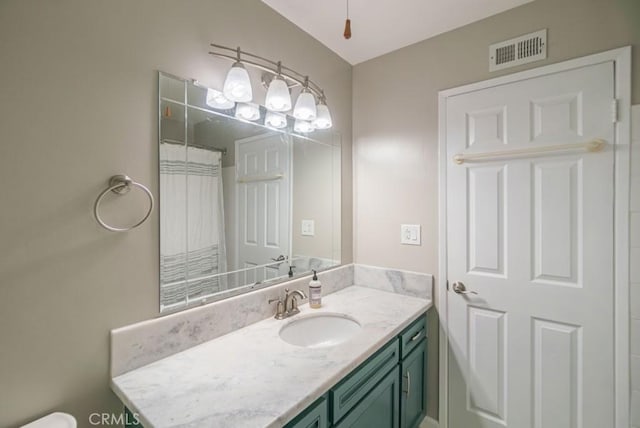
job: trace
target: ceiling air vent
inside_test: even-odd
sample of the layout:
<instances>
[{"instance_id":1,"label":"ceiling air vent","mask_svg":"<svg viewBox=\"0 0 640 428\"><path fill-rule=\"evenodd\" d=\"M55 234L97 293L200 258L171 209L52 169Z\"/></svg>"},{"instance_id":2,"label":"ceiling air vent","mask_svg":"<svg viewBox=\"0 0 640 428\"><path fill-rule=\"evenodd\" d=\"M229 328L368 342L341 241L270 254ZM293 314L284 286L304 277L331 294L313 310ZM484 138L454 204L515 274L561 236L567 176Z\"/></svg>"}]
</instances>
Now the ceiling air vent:
<instances>
[{"instance_id":1,"label":"ceiling air vent","mask_svg":"<svg viewBox=\"0 0 640 428\"><path fill-rule=\"evenodd\" d=\"M546 48L547 30L545 29L509 40L497 43L490 46L490 71L495 71L506 68L541 60L546 58Z\"/></svg>"}]
</instances>

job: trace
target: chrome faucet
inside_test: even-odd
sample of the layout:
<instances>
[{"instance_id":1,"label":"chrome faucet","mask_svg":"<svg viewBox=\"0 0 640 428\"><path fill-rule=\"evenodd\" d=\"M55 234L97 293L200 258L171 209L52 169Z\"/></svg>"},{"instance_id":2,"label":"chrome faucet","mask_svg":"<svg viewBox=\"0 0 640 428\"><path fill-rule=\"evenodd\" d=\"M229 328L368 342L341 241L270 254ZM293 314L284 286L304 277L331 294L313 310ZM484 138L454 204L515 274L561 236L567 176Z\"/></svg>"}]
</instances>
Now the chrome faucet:
<instances>
[{"instance_id":1,"label":"chrome faucet","mask_svg":"<svg viewBox=\"0 0 640 428\"><path fill-rule=\"evenodd\" d=\"M276 312L274 318L281 320L296 314L300 312L297 305L297 296L303 299L307 297L303 291L299 290L294 290L290 293L288 289L285 289L285 293L284 302L281 298L273 299L269 299L269 303L277 303Z\"/></svg>"}]
</instances>

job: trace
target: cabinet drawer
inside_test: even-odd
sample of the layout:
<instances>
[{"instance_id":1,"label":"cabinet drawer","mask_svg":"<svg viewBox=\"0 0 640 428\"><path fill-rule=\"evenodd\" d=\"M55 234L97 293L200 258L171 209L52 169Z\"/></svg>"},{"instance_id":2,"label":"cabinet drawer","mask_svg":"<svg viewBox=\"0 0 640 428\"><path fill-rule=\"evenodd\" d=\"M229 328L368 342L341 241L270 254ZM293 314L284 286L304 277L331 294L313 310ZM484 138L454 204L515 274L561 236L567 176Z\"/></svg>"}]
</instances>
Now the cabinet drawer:
<instances>
[{"instance_id":1,"label":"cabinet drawer","mask_svg":"<svg viewBox=\"0 0 640 428\"><path fill-rule=\"evenodd\" d=\"M405 358L418 344L422 343L422 339L426 338L426 315L421 315L418 319L403 331L400 335L401 358Z\"/></svg>"},{"instance_id":2,"label":"cabinet drawer","mask_svg":"<svg viewBox=\"0 0 640 428\"><path fill-rule=\"evenodd\" d=\"M346 417L335 426L335 428L399 428L399 371L397 365L393 370L386 375L381 382L377 384L363 400L348 413Z\"/></svg>"},{"instance_id":3,"label":"cabinet drawer","mask_svg":"<svg viewBox=\"0 0 640 428\"><path fill-rule=\"evenodd\" d=\"M384 348L356 369L346 378L330 391L330 395L332 416L334 423L338 421L345 415L365 396L375 387L378 382L386 376L388 372L396 366L399 360L399 344L397 339L394 339Z\"/></svg>"},{"instance_id":4,"label":"cabinet drawer","mask_svg":"<svg viewBox=\"0 0 640 428\"><path fill-rule=\"evenodd\" d=\"M303 413L299 415L285 426L285 428L328 428L328 409L326 397L322 397L306 409Z\"/></svg>"}]
</instances>

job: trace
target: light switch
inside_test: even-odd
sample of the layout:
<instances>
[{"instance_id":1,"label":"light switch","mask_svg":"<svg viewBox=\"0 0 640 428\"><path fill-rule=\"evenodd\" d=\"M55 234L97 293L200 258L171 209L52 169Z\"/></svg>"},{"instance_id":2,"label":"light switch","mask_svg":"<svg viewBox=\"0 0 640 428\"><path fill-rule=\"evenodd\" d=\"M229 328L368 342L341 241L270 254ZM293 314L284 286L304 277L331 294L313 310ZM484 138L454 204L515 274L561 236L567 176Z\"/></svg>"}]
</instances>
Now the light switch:
<instances>
[{"instance_id":1,"label":"light switch","mask_svg":"<svg viewBox=\"0 0 640 428\"><path fill-rule=\"evenodd\" d=\"M304 236L314 236L314 220L302 220L301 225L301 234Z\"/></svg>"},{"instance_id":2,"label":"light switch","mask_svg":"<svg viewBox=\"0 0 640 428\"><path fill-rule=\"evenodd\" d=\"M421 225L417 225L401 224L401 244L414 245L421 245Z\"/></svg>"}]
</instances>

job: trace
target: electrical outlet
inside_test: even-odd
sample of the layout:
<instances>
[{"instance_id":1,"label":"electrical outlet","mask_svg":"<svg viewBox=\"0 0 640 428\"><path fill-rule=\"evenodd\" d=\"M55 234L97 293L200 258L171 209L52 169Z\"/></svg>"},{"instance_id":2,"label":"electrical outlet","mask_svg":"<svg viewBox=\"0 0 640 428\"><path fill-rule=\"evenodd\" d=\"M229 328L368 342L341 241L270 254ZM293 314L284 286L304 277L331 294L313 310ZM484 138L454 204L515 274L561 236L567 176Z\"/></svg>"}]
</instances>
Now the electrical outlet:
<instances>
[{"instance_id":1,"label":"electrical outlet","mask_svg":"<svg viewBox=\"0 0 640 428\"><path fill-rule=\"evenodd\" d=\"M304 236L313 236L315 235L314 230L314 220L302 220L301 223L301 234Z\"/></svg>"},{"instance_id":2,"label":"electrical outlet","mask_svg":"<svg viewBox=\"0 0 640 428\"><path fill-rule=\"evenodd\" d=\"M421 225L417 225L401 224L401 244L412 245L421 245Z\"/></svg>"}]
</instances>

